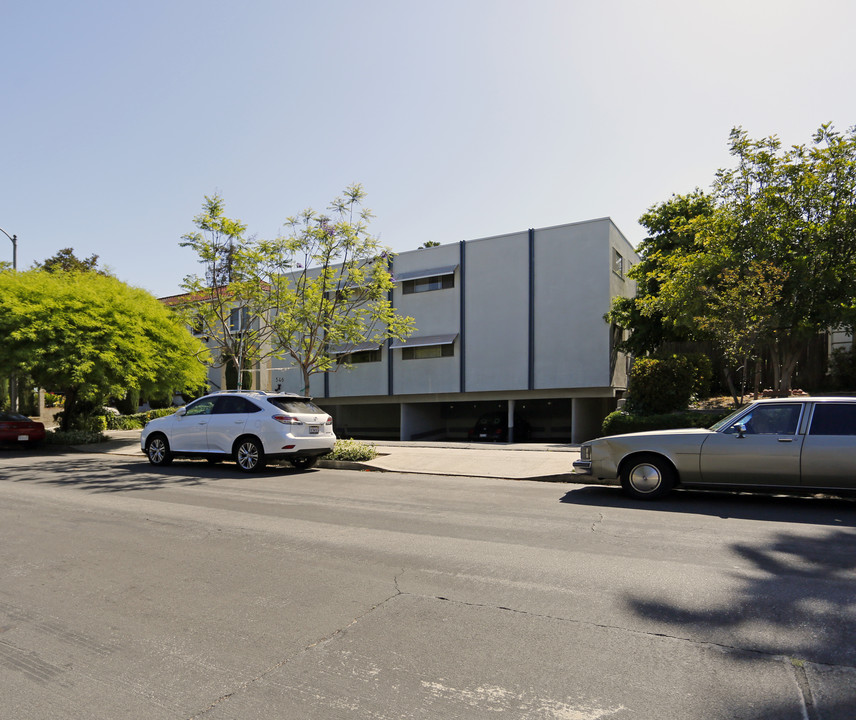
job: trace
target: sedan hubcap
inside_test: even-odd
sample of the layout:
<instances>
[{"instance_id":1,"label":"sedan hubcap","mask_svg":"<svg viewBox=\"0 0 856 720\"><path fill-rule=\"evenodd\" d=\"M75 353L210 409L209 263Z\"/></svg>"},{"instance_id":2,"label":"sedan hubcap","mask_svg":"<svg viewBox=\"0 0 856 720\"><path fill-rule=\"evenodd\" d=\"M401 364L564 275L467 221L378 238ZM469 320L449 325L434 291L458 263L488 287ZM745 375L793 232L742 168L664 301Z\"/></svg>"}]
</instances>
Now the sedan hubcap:
<instances>
[{"instance_id":1,"label":"sedan hubcap","mask_svg":"<svg viewBox=\"0 0 856 720\"><path fill-rule=\"evenodd\" d=\"M643 493L652 492L658 488L662 480L660 472L655 466L648 464L640 464L633 468L630 473L629 480L631 486L637 491Z\"/></svg>"}]
</instances>

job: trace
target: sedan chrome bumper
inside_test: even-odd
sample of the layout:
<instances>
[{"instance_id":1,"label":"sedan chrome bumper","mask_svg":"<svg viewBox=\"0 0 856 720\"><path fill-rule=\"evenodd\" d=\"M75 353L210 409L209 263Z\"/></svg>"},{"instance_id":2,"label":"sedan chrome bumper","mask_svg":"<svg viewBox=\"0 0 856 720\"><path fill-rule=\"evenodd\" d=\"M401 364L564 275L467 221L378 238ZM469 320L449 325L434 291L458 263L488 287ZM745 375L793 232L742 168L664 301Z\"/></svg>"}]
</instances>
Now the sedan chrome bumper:
<instances>
[{"instance_id":1,"label":"sedan chrome bumper","mask_svg":"<svg viewBox=\"0 0 856 720\"><path fill-rule=\"evenodd\" d=\"M591 460L578 460L573 462L573 468L575 474L586 475L592 475L592 464Z\"/></svg>"}]
</instances>

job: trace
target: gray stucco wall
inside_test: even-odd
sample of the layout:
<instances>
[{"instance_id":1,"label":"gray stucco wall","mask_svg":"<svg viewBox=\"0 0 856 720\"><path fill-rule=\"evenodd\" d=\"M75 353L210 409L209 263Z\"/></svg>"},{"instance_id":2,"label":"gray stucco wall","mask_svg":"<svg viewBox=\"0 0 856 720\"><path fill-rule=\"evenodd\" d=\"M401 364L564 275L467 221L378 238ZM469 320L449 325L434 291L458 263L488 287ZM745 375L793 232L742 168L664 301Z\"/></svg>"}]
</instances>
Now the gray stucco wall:
<instances>
[{"instance_id":1,"label":"gray stucco wall","mask_svg":"<svg viewBox=\"0 0 856 720\"><path fill-rule=\"evenodd\" d=\"M609 385L609 328L602 318L609 305L610 284L608 278L610 273L608 238L610 224L608 219L535 231L535 384L537 388L571 388L604 387Z\"/></svg>"},{"instance_id":2,"label":"gray stucco wall","mask_svg":"<svg viewBox=\"0 0 856 720\"><path fill-rule=\"evenodd\" d=\"M528 232L468 242L465 251L465 270L466 391L525 390L528 386L528 351L529 279L528 267L529 247Z\"/></svg>"}]
</instances>

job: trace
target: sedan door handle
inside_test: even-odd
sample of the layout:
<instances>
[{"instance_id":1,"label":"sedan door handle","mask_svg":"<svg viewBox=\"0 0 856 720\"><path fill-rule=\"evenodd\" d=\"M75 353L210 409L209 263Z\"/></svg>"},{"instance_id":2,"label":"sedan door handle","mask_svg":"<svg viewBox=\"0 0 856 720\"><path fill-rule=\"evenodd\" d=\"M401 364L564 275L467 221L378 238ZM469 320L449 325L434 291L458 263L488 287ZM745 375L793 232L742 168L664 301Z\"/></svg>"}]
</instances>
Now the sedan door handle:
<instances>
[{"instance_id":1,"label":"sedan door handle","mask_svg":"<svg viewBox=\"0 0 856 720\"><path fill-rule=\"evenodd\" d=\"M779 437L778 440L778 442L792 442L793 440L793 438L787 437Z\"/></svg>"}]
</instances>

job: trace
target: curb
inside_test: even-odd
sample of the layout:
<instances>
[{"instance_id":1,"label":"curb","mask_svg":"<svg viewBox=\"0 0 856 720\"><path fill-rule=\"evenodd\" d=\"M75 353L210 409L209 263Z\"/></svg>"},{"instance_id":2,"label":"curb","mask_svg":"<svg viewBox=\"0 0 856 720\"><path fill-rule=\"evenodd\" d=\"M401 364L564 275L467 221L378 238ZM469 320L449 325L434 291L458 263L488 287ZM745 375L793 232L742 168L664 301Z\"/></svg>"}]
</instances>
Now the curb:
<instances>
[{"instance_id":1,"label":"curb","mask_svg":"<svg viewBox=\"0 0 856 720\"><path fill-rule=\"evenodd\" d=\"M500 480L542 482L563 483L568 483L572 482L573 473L526 477L514 477L468 473L428 471L424 470L393 469L380 467L357 461L319 460L315 467L329 469L353 470L384 473L428 475L447 477L468 477Z\"/></svg>"},{"instance_id":2,"label":"curb","mask_svg":"<svg viewBox=\"0 0 856 720\"><path fill-rule=\"evenodd\" d=\"M369 465L363 462L355 461L331 460L320 459L315 466L319 468L332 469L355 470L379 472L390 472L389 470Z\"/></svg>"}]
</instances>

